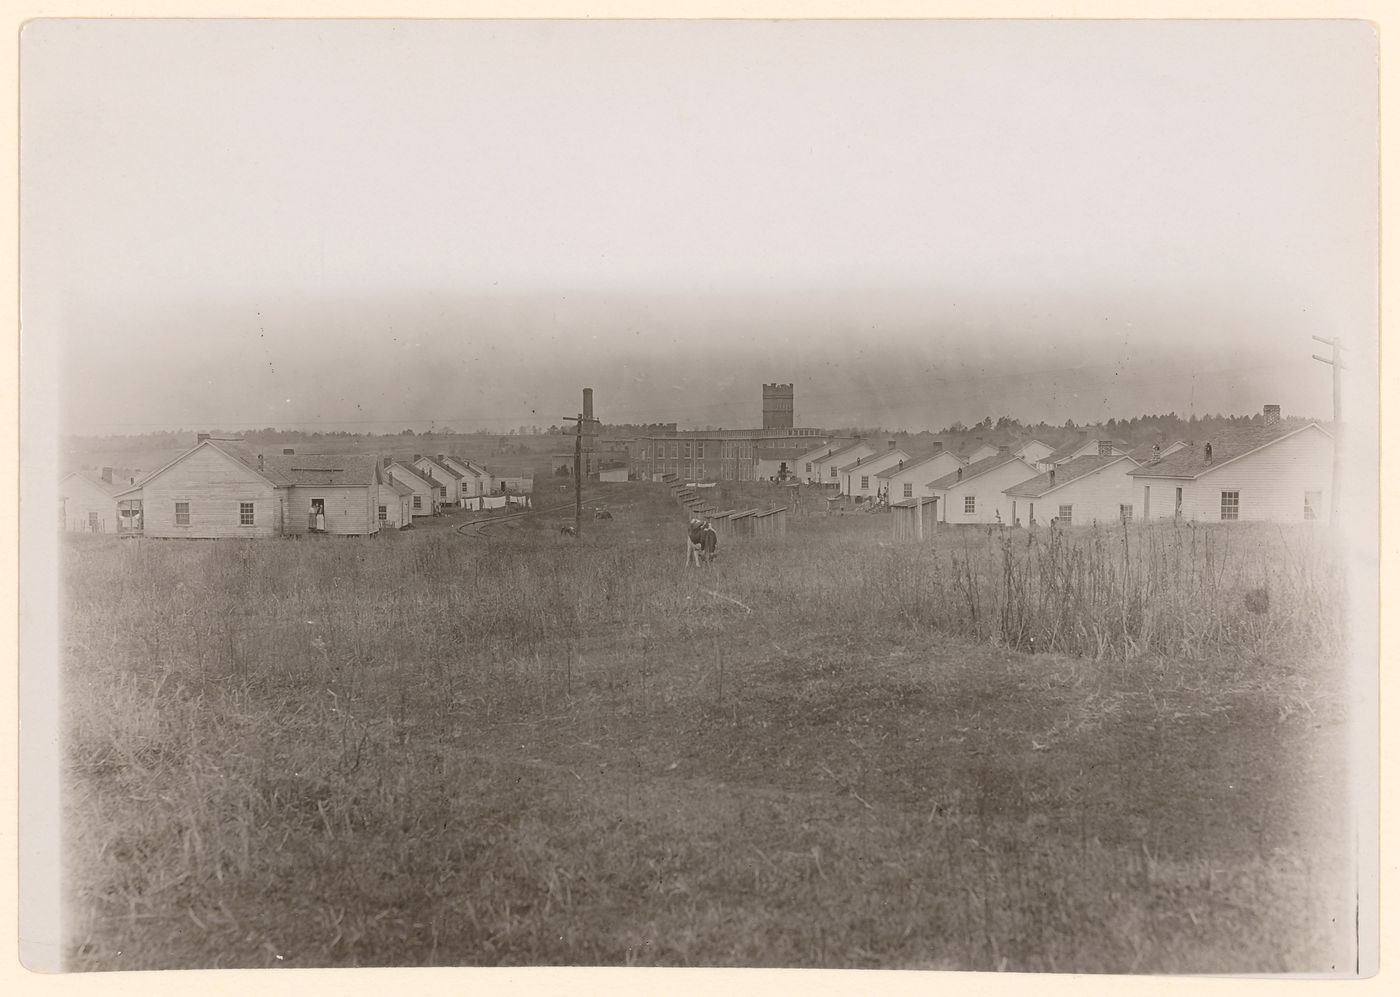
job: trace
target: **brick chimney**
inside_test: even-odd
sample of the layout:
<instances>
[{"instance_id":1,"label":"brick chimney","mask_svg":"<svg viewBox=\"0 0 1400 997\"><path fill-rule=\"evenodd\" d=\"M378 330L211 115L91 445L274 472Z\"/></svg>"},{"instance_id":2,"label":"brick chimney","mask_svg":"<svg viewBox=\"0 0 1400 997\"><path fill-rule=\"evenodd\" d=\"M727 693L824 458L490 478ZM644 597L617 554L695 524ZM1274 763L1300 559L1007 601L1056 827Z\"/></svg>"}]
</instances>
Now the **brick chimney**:
<instances>
[{"instance_id":1,"label":"brick chimney","mask_svg":"<svg viewBox=\"0 0 1400 997\"><path fill-rule=\"evenodd\" d=\"M264 455L258 453L257 458L257 467L260 472L265 469Z\"/></svg>"},{"instance_id":2,"label":"brick chimney","mask_svg":"<svg viewBox=\"0 0 1400 997\"><path fill-rule=\"evenodd\" d=\"M1112 441L1106 440L1098 440L1098 455L1101 457L1107 457L1112 455L1113 449L1113 445Z\"/></svg>"},{"instance_id":3,"label":"brick chimney","mask_svg":"<svg viewBox=\"0 0 1400 997\"><path fill-rule=\"evenodd\" d=\"M1207 464L1213 464L1213 447L1211 443L1208 442L1204 444L1204 457Z\"/></svg>"},{"instance_id":4,"label":"brick chimney","mask_svg":"<svg viewBox=\"0 0 1400 997\"><path fill-rule=\"evenodd\" d=\"M1008 445L999 445L997 448L999 456L1009 456L1011 453L1011 447Z\"/></svg>"},{"instance_id":5,"label":"brick chimney","mask_svg":"<svg viewBox=\"0 0 1400 997\"><path fill-rule=\"evenodd\" d=\"M933 442L933 453L937 454L942 452L944 448L944 444L942 440Z\"/></svg>"},{"instance_id":6,"label":"brick chimney","mask_svg":"<svg viewBox=\"0 0 1400 997\"><path fill-rule=\"evenodd\" d=\"M102 481L108 484L113 484L113 467L101 467L101 477Z\"/></svg>"},{"instance_id":7,"label":"brick chimney","mask_svg":"<svg viewBox=\"0 0 1400 997\"><path fill-rule=\"evenodd\" d=\"M1154 443L1152 447L1152 461L1157 463L1161 458L1161 445Z\"/></svg>"},{"instance_id":8,"label":"brick chimney","mask_svg":"<svg viewBox=\"0 0 1400 997\"><path fill-rule=\"evenodd\" d=\"M206 432L202 432L197 434L197 443L202 443L208 441L210 438L210 434Z\"/></svg>"},{"instance_id":9,"label":"brick chimney","mask_svg":"<svg viewBox=\"0 0 1400 997\"><path fill-rule=\"evenodd\" d=\"M888 449L892 450L896 449L897 444L895 440L892 439L888 441Z\"/></svg>"},{"instance_id":10,"label":"brick chimney","mask_svg":"<svg viewBox=\"0 0 1400 997\"><path fill-rule=\"evenodd\" d=\"M422 456L421 454L413 454L413 461L416 465L416 463L421 460Z\"/></svg>"},{"instance_id":11,"label":"brick chimney","mask_svg":"<svg viewBox=\"0 0 1400 997\"><path fill-rule=\"evenodd\" d=\"M1055 483L1056 472L1054 467L1052 466L1049 472L1049 482L1052 487Z\"/></svg>"},{"instance_id":12,"label":"brick chimney","mask_svg":"<svg viewBox=\"0 0 1400 997\"><path fill-rule=\"evenodd\" d=\"M1264 423L1265 426L1273 426L1278 425L1281 419L1281 407L1276 404L1268 404L1263 407Z\"/></svg>"},{"instance_id":13,"label":"brick chimney","mask_svg":"<svg viewBox=\"0 0 1400 997\"><path fill-rule=\"evenodd\" d=\"M294 448L283 448L282 453L283 455L290 456L295 455L295 451Z\"/></svg>"},{"instance_id":14,"label":"brick chimney","mask_svg":"<svg viewBox=\"0 0 1400 997\"><path fill-rule=\"evenodd\" d=\"M437 461L441 462L445 460L445 454L440 453L436 456Z\"/></svg>"}]
</instances>

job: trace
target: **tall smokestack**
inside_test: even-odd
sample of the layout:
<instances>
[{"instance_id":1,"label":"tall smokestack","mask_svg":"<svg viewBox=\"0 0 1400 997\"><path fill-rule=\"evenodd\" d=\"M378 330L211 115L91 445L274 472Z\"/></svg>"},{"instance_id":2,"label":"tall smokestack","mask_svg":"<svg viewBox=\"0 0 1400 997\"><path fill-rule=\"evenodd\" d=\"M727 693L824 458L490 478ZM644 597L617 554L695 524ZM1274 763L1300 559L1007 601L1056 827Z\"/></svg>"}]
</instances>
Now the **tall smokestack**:
<instances>
[{"instance_id":1,"label":"tall smokestack","mask_svg":"<svg viewBox=\"0 0 1400 997\"><path fill-rule=\"evenodd\" d=\"M583 414L586 419L592 419L594 414L593 405L593 388L583 388Z\"/></svg>"}]
</instances>

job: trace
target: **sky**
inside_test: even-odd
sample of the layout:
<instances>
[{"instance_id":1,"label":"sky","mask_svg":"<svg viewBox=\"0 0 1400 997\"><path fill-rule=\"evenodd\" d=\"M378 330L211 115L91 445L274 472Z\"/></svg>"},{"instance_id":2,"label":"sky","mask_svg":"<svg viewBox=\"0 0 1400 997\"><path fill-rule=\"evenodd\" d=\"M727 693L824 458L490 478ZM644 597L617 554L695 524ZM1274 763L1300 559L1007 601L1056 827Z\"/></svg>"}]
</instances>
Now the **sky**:
<instances>
[{"instance_id":1,"label":"sky","mask_svg":"<svg viewBox=\"0 0 1400 997\"><path fill-rule=\"evenodd\" d=\"M998 415L1079 424L1146 413L1252 413L1278 402L1286 414L1331 417L1331 377L1311 336L1340 336L1348 347L1348 398L1374 391L1378 283L1376 36L1363 22L647 22L79 21L32 21L21 38L21 236L22 392L49 399L64 430L88 434L270 426L358 432L549 425L580 409L580 388L591 385L602 420L740 428L760 424L762 382L794 382L798 425L921 430Z\"/></svg>"}]
</instances>

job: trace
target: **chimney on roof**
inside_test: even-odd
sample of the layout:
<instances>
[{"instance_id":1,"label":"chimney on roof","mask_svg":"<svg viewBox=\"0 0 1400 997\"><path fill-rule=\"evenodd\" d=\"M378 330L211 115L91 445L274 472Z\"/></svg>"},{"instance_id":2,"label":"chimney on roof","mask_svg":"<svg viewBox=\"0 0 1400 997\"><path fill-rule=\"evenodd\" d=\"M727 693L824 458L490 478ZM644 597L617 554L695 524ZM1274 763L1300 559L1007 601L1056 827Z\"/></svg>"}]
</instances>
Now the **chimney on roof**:
<instances>
[{"instance_id":1,"label":"chimney on roof","mask_svg":"<svg viewBox=\"0 0 1400 997\"><path fill-rule=\"evenodd\" d=\"M1114 448L1112 441L1106 440L1098 440L1098 456L1103 457L1111 456Z\"/></svg>"},{"instance_id":2,"label":"chimney on roof","mask_svg":"<svg viewBox=\"0 0 1400 997\"><path fill-rule=\"evenodd\" d=\"M1213 448L1211 443L1207 442L1204 446L1204 457L1207 464L1213 463Z\"/></svg>"},{"instance_id":3,"label":"chimney on roof","mask_svg":"<svg viewBox=\"0 0 1400 997\"><path fill-rule=\"evenodd\" d=\"M101 478L104 482L109 484L113 483L113 467L101 467Z\"/></svg>"},{"instance_id":4,"label":"chimney on roof","mask_svg":"<svg viewBox=\"0 0 1400 997\"><path fill-rule=\"evenodd\" d=\"M1161 445L1154 443L1152 447L1152 461L1157 463L1161 458Z\"/></svg>"},{"instance_id":5,"label":"chimney on roof","mask_svg":"<svg viewBox=\"0 0 1400 997\"><path fill-rule=\"evenodd\" d=\"M382 463L384 468L388 468L394 461L393 456L384 456Z\"/></svg>"},{"instance_id":6,"label":"chimney on roof","mask_svg":"<svg viewBox=\"0 0 1400 997\"><path fill-rule=\"evenodd\" d=\"M1055 468L1052 466L1049 472L1049 483L1053 486L1055 482Z\"/></svg>"},{"instance_id":7,"label":"chimney on roof","mask_svg":"<svg viewBox=\"0 0 1400 997\"><path fill-rule=\"evenodd\" d=\"M197 434L197 444L205 442L210 439L210 434L206 432L202 432Z\"/></svg>"},{"instance_id":8,"label":"chimney on roof","mask_svg":"<svg viewBox=\"0 0 1400 997\"><path fill-rule=\"evenodd\" d=\"M892 450L896 449L896 441L892 439L888 441L888 449Z\"/></svg>"},{"instance_id":9,"label":"chimney on roof","mask_svg":"<svg viewBox=\"0 0 1400 997\"><path fill-rule=\"evenodd\" d=\"M1281 417L1281 407L1276 404L1268 404L1263 407L1264 422L1265 426L1274 426L1279 424Z\"/></svg>"},{"instance_id":10,"label":"chimney on roof","mask_svg":"<svg viewBox=\"0 0 1400 997\"><path fill-rule=\"evenodd\" d=\"M437 461L441 462L445 460L445 455L440 452L437 456Z\"/></svg>"},{"instance_id":11,"label":"chimney on roof","mask_svg":"<svg viewBox=\"0 0 1400 997\"><path fill-rule=\"evenodd\" d=\"M1008 445L999 445L997 449L999 456L1009 456L1011 452L1011 447Z\"/></svg>"},{"instance_id":12,"label":"chimney on roof","mask_svg":"<svg viewBox=\"0 0 1400 997\"><path fill-rule=\"evenodd\" d=\"M290 456L295 455L295 451L294 448L283 448L282 453L283 455Z\"/></svg>"},{"instance_id":13,"label":"chimney on roof","mask_svg":"<svg viewBox=\"0 0 1400 997\"><path fill-rule=\"evenodd\" d=\"M899 469L903 469L904 465L904 461L902 458L898 463L898 467Z\"/></svg>"},{"instance_id":14,"label":"chimney on roof","mask_svg":"<svg viewBox=\"0 0 1400 997\"><path fill-rule=\"evenodd\" d=\"M264 470L264 455L258 453L257 458L257 467L260 472Z\"/></svg>"},{"instance_id":15,"label":"chimney on roof","mask_svg":"<svg viewBox=\"0 0 1400 997\"><path fill-rule=\"evenodd\" d=\"M963 477L963 468L959 467L956 472L957 480L961 481Z\"/></svg>"},{"instance_id":16,"label":"chimney on roof","mask_svg":"<svg viewBox=\"0 0 1400 997\"><path fill-rule=\"evenodd\" d=\"M933 446L933 452L936 454L942 452L944 447L943 441L934 441Z\"/></svg>"},{"instance_id":17,"label":"chimney on roof","mask_svg":"<svg viewBox=\"0 0 1400 997\"><path fill-rule=\"evenodd\" d=\"M422 459L422 454L413 454L413 462L416 463Z\"/></svg>"}]
</instances>

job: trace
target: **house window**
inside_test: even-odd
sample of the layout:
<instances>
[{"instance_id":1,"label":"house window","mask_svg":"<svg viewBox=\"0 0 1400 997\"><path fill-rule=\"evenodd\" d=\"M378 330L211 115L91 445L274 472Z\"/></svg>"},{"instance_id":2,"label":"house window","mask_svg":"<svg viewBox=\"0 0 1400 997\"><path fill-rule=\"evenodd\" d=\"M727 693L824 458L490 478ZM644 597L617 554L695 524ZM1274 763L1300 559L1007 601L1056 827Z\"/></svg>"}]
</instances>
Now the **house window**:
<instances>
[{"instance_id":1,"label":"house window","mask_svg":"<svg viewBox=\"0 0 1400 997\"><path fill-rule=\"evenodd\" d=\"M1063 525L1072 525L1073 517L1072 505L1061 505L1059 508L1058 517Z\"/></svg>"},{"instance_id":2,"label":"house window","mask_svg":"<svg viewBox=\"0 0 1400 997\"><path fill-rule=\"evenodd\" d=\"M239 513L239 522L240 526L254 526L254 502L240 502Z\"/></svg>"},{"instance_id":3,"label":"house window","mask_svg":"<svg viewBox=\"0 0 1400 997\"><path fill-rule=\"evenodd\" d=\"M696 457L702 460L705 456L704 447L704 442L698 442L696 445Z\"/></svg>"},{"instance_id":4,"label":"house window","mask_svg":"<svg viewBox=\"0 0 1400 997\"><path fill-rule=\"evenodd\" d=\"M833 465L830 469L830 475L829 475L832 479L836 479L838 476L837 468Z\"/></svg>"},{"instance_id":5,"label":"house window","mask_svg":"<svg viewBox=\"0 0 1400 997\"><path fill-rule=\"evenodd\" d=\"M445 499L447 496L447 489L445 485L440 488L440 497Z\"/></svg>"},{"instance_id":6,"label":"house window","mask_svg":"<svg viewBox=\"0 0 1400 997\"><path fill-rule=\"evenodd\" d=\"M976 503L975 496L969 495L964 497L964 510L965 514L974 514L976 510Z\"/></svg>"},{"instance_id":7,"label":"house window","mask_svg":"<svg viewBox=\"0 0 1400 997\"><path fill-rule=\"evenodd\" d=\"M97 511L90 511L88 515L88 524L90 532L98 532L99 526L99 519Z\"/></svg>"},{"instance_id":8,"label":"house window","mask_svg":"<svg viewBox=\"0 0 1400 997\"><path fill-rule=\"evenodd\" d=\"M861 489L864 490L868 489L869 485L869 479L868 475L863 475L860 480L861 484L860 485Z\"/></svg>"},{"instance_id":9,"label":"house window","mask_svg":"<svg viewBox=\"0 0 1400 997\"><path fill-rule=\"evenodd\" d=\"M188 501L175 503L175 524L179 526L186 526L190 525L190 505Z\"/></svg>"},{"instance_id":10,"label":"house window","mask_svg":"<svg viewBox=\"0 0 1400 997\"><path fill-rule=\"evenodd\" d=\"M378 520L382 525L387 523L387 505L378 505Z\"/></svg>"},{"instance_id":11,"label":"house window","mask_svg":"<svg viewBox=\"0 0 1400 997\"><path fill-rule=\"evenodd\" d=\"M913 498L913 486L911 482L908 482L903 484L903 498Z\"/></svg>"},{"instance_id":12,"label":"house window","mask_svg":"<svg viewBox=\"0 0 1400 997\"><path fill-rule=\"evenodd\" d=\"M1221 491L1220 517L1222 521L1233 521L1239 519L1239 491Z\"/></svg>"},{"instance_id":13,"label":"house window","mask_svg":"<svg viewBox=\"0 0 1400 997\"><path fill-rule=\"evenodd\" d=\"M691 456L691 446L690 442L683 445L683 457L688 460Z\"/></svg>"},{"instance_id":14,"label":"house window","mask_svg":"<svg viewBox=\"0 0 1400 997\"><path fill-rule=\"evenodd\" d=\"M1131 522L1133 519L1134 506L1130 504L1120 504L1120 520L1124 522Z\"/></svg>"},{"instance_id":15,"label":"house window","mask_svg":"<svg viewBox=\"0 0 1400 997\"><path fill-rule=\"evenodd\" d=\"M670 448L670 459L674 462L678 456L678 443L671 443Z\"/></svg>"},{"instance_id":16,"label":"house window","mask_svg":"<svg viewBox=\"0 0 1400 997\"><path fill-rule=\"evenodd\" d=\"M422 509L422 497L418 494L414 494L413 499L413 509L416 511Z\"/></svg>"},{"instance_id":17,"label":"house window","mask_svg":"<svg viewBox=\"0 0 1400 997\"><path fill-rule=\"evenodd\" d=\"M1322 495L1322 491L1306 491L1304 495L1303 517L1305 521L1315 521L1319 519L1319 510L1321 505Z\"/></svg>"},{"instance_id":18,"label":"house window","mask_svg":"<svg viewBox=\"0 0 1400 997\"><path fill-rule=\"evenodd\" d=\"M805 473L812 473L812 464L808 461L805 466Z\"/></svg>"}]
</instances>

